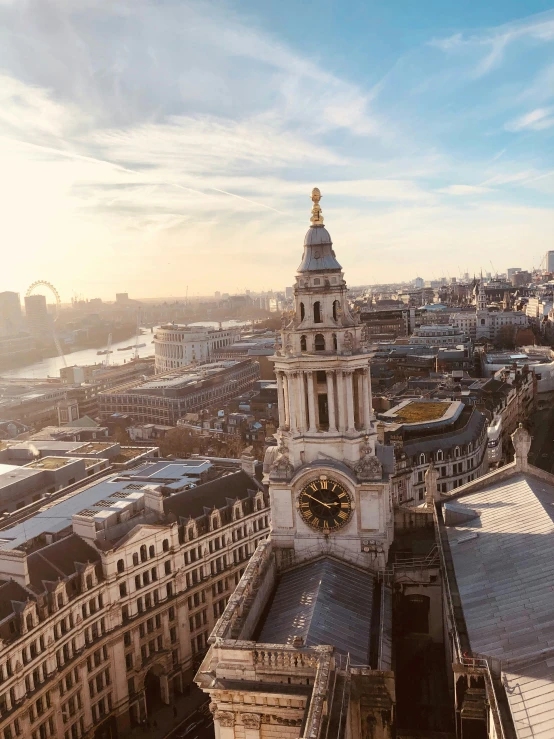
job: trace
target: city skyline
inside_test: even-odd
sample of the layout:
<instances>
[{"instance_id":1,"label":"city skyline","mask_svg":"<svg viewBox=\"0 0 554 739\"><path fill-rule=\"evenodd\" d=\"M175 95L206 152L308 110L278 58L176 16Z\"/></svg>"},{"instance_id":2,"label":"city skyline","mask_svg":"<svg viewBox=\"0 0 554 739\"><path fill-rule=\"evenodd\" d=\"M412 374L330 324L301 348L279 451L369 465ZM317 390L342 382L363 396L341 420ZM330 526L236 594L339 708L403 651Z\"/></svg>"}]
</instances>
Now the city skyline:
<instances>
[{"instance_id":1,"label":"city skyline","mask_svg":"<svg viewBox=\"0 0 554 739\"><path fill-rule=\"evenodd\" d=\"M349 16L334 3L316 9L286 3L278 10L248 3L160 4L130 3L4 3L0 8L2 87L0 146L4 163L2 185L4 211L0 232L7 258L0 289L23 292L35 278L53 281L67 303L75 292L110 300L119 288L144 298L191 293L235 292L234 285L256 285L263 273L266 289L282 289L301 258L300 233L309 216L309 193L314 185L321 187L325 219L353 285L406 281L421 273L457 276L469 267L495 272L513 263L535 268L549 247L554 219L550 205L554 173L550 143L553 127L551 50L554 39L554 14L541 2L517 3L449 9L432 2L416 12L393 3L387 10L351 2Z\"/></svg>"}]
</instances>

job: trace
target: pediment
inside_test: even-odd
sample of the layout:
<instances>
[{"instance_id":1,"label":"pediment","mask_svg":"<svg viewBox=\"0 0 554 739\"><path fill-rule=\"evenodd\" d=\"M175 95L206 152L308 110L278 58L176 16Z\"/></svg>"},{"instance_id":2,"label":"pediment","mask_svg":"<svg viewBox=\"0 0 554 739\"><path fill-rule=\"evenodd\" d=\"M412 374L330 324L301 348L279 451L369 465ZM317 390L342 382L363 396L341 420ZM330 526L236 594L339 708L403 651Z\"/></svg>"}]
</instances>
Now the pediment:
<instances>
[{"instance_id":1,"label":"pediment","mask_svg":"<svg viewBox=\"0 0 554 739\"><path fill-rule=\"evenodd\" d=\"M118 542L114 548L114 550L120 549L124 546L138 545L139 546L145 543L146 537L160 533L164 533L168 536L168 530L166 526L158 526L146 524L138 524Z\"/></svg>"}]
</instances>

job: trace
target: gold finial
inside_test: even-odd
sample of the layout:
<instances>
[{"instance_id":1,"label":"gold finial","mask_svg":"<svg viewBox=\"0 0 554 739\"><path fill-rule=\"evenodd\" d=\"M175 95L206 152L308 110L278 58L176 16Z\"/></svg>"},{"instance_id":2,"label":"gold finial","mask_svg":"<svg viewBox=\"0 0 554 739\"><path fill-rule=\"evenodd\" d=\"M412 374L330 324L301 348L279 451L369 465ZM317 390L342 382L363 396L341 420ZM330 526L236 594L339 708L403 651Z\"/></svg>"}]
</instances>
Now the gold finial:
<instances>
[{"instance_id":1,"label":"gold finial","mask_svg":"<svg viewBox=\"0 0 554 739\"><path fill-rule=\"evenodd\" d=\"M324 220L319 202L321 198L321 194L319 189L316 187L312 189L311 198L313 202L312 213L310 220L313 226L323 226Z\"/></svg>"}]
</instances>

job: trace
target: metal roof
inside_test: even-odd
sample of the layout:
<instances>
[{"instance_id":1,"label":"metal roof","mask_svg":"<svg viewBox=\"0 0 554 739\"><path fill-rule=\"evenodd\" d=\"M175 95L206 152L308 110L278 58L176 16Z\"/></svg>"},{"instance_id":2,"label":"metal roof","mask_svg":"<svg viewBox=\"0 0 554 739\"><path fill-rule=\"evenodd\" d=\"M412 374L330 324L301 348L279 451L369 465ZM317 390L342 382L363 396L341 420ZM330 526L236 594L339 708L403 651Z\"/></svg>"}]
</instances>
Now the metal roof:
<instances>
[{"instance_id":1,"label":"metal roof","mask_svg":"<svg viewBox=\"0 0 554 739\"><path fill-rule=\"evenodd\" d=\"M280 579L258 641L262 643L292 644L295 636L303 637L305 646L332 645L342 654L350 653L352 663L367 665L369 661L369 645L374 586L374 577L349 565L325 558L285 573Z\"/></svg>"},{"instance_id":2,"label":"metal roof","mask_svg":"<svg viewBox=\"0 0 554 739\"><path fill-rule=\"evenodd\" d=\"M457 506L475 509L480 517L446 529L453 559L457 582L472 650L476 654L498 659L502 661L503 682L519 739L530 737L550 739L554 732L554 484L529 474L516 473L513 477L490 485L480 491L461 496L456 500Z\"/></svg>"}]
</instances>

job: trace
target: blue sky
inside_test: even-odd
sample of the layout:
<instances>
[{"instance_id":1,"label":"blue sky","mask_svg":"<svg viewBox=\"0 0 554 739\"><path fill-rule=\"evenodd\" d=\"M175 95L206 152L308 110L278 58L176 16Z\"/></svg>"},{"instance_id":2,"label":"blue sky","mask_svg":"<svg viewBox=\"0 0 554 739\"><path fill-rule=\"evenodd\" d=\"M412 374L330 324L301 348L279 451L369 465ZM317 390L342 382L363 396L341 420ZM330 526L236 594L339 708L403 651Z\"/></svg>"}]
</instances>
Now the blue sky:
<instances>
[{"instance_id":1,"label":"blue sky","mask_svg":"<svg viewBox=\"0 0 554 739\"><path fill-rule=\"evenodd\" d=\"M554 9L544 2L399 2L190 2L162 0L0 0L0 194L3 205L0 234L4 257L0 288L22 291L36 278L51 280L67 301L73 293L111 298L117 289L142 297L192 294L281 287L292 282L309 217L311 187L320 186L324 215L349 284L456 275L460 272L538 266L554 235Z\"/></svg>"}]
</instances>

